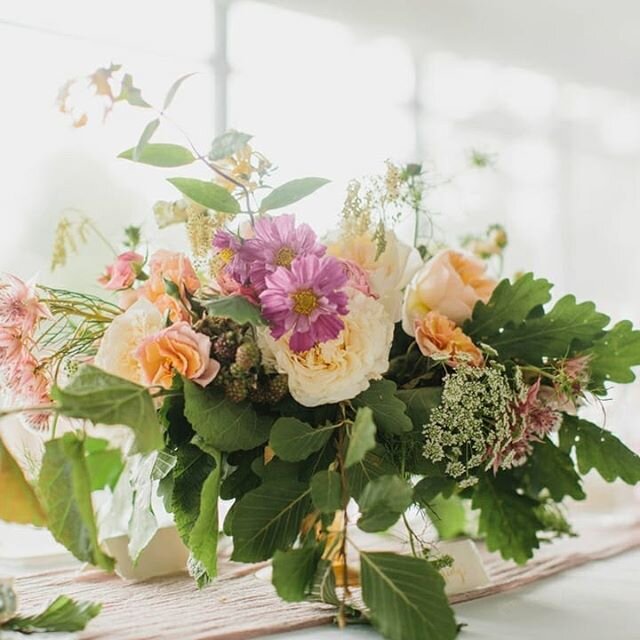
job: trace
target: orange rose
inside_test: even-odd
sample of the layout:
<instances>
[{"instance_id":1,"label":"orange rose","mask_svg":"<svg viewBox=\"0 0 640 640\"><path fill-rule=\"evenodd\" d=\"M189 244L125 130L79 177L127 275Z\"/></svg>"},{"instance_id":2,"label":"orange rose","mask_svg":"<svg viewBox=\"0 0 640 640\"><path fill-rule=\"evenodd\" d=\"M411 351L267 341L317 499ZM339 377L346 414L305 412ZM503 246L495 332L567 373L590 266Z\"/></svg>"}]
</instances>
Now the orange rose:
<instances>
[{"instance_id":1,"label":"orange rose","mask_svg":"<svg viewBox=\"0 0 640 640\"><path fill-rule=\"evenodd\" d=\"M415 321L414 329L416 342L421 352L426 356L447 359L447 364L454 367L463 361L473 366L481 366L483 362L483 354L467 335L449 319L443 315L433 311L426 314L424 318Z\"/></svg>"},{"instance_id":2,"label":"orange rose","mask_svg":"<svg viewBox=\"0 0 640 640\"><path fill-rule=\"evenodd\" d=\"M431 310L444 315L458 325L471 317L474 305L480 300L487 303L496 285L496 281L486 275L486 266L481 260L465 254L451 250L446 250L439 253L426 263L414 277L405 292L403 315L403 328L408 335L413 335L415 321L423 318Z\"/></svg>"},{"instance_id":3,"label":"orange rose","mask_svg":"<svg viewBox=\"0 0 640 640\"><path fill-rule=\"evenodd\" d=\"M181 321L145 339L136 350L135 354L140 363L143 378L147 385L159 385L167 389L171 387L174 374L178 373L204 387L214 379L220 370L220 364L210 357L211 343L208 337L193 330L188 322Z\"/></svg>"}]
</instances>

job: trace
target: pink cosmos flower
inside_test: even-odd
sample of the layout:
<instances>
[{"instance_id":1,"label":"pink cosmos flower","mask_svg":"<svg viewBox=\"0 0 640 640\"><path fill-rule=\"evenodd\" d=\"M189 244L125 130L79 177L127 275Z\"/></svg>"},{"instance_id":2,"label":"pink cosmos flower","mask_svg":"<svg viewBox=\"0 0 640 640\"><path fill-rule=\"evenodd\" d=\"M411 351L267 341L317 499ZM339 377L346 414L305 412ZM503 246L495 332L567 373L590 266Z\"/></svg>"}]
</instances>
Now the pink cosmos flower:
<instances>
[{"instance_id":1,"label":"pink cosmos flower","mask_svg":"<svg viewBox=\"0 0 640 640\"><path fill-rule=\"evenodd\" d=\"M243 284L249 279L249 265L242 257L240 252L242 247L242 242L240 238L226 230L219 229L214 236L212 244L215 251L214 256L214 268L216 272L235 279L238 283Z\"/></svg>"},{"instance_id":2,"label":"pink cosmos flower","mask_svg":"<svg viewBox=\"0 0 640 640\"><path fill-rule=\"evenodd\" d=\"M40 319L52 317L46 305L39 300L35 286L31 281L27 283L10 274L0 274L0 325L16 329L20 333L26 335L32 333Z\"/></svg>"},{"instance_id":3,"label":"pink cosmos flower","mask_svg":"<svg viewBox=\"0 0 640 640\"><path fill-rule=\"evenodd\" d=\"M265 283L267 288L260 295L264 317L270 322L272 335L276 340L291 331L289 346L295 352L306 352L316 344L336 338L345 325L339 316L348 314L348 296L342 289L347 283L347 276L340 261L331 257L311 254L294 259L289 268L280 265L273 273L267 273Z\"/></svg>"},{"instance_id":4,"label":"pink cosmos flower","mask_svg":"<svg viewBox=\"0 0 640 640\"><path fill-rule=\"evenodd\" d=\"M144 257L133 251L128 251L119 255L114 263L106 267L105 273L98 279L99 283L109 290L118 290L128 288L132 286L144 261Z\"/></svg>"},{"instance_id":5,"label":"pink cosmos flower","mask_svg":"<svg viewBox=\"0 0 640 640\"><path fill-rule=\"evenodd\" d=\"M322 258L326 251L326 247L318 242L316 235L309 225L301 224L296 227L294 215L284 214L273 218L269 217L262 217L255 222L254 231L254 237L245 241L240 250L240 258L249 264L251 282L259 293L265 290L267 277L279 268L289 269L296 258L301 256L312 255Z\"/></svg>"}]
</instances>

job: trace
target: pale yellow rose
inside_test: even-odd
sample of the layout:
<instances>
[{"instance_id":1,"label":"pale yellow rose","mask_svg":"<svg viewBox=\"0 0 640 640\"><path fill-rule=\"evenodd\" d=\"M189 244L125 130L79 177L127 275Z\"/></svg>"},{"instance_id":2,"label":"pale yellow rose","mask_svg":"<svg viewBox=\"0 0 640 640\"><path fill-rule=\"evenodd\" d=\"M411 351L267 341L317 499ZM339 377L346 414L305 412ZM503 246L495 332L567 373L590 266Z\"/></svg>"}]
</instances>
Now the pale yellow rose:
<instances>
[{"instance_id":1,"label":"pale yellow rose","mask_svg":"<svg viewBox=\"0 0 640 640\"><path fill-rule=\"evenodd\" d=\"M115 318L107 329L101 341L94 363L98 367L112 374L139 384L143 384L143 376L139 360L134 355L138 347L147 337L156 333L162 329L164 325L162 313L147 298L141 298L131 306L121 315Z\"/></svg>"},{"instance_id":2,"label":"pale yellow rose","mask_svg":"<svg viewBox=\"0 0 640 640\"><path fill-rule=\"evenodd\" d=\"M211 342L208 336L197 332L186 321L181 321L166 328L153 335L147 337L137 348L135 354L140 363L144 382L148 385L159 385L167 389L171 388L174 375L179 374L191 380L204 387L210 383L217 375L220 369L220 363L210 357L211 347Z\"/></svg>"},{"instance_id":3,"label":"pale yellow rose","mask_svg":"<svg viewBox=\"0 0 640 640\"><path fill-rule=\"evenodd\" d=\"M488 301L496 285L496 281L486 275L486 265L480 260L466 254L452 250L444 250L429 260L415 276L407 288L405 294L402 318L403 328L407 334L414 335L415 321L423 318L431 311L436 311L452 320L455 324L460 325L472 315L473 308L479 300Z\"/></svg>"},{"instance_id":4,"label":"pale yellow rose","mask_svg":"<svg viewBox=\"0 0 640 640\"><path fill-rule=\"evenodd\" d=\"M389 366L389 355L393 334L394 325L380 302L355 290L350 290L349 314L343 318L345 327L337 338L320 344L305 353L295 353L288 347L288 335L275 341L266 328L260 332L259 341L265 364L270 365L280 373L287 374L290 393L300 404L311 407L351 399L369 387L371 379L379 379Z\"/></svg>"},{"instance_id":5,"label":"pale yellow rose","mask_svg":"<svg viewBox=\"0 0 640 640\"><path fill-rule=\"evenodd\" d=\"M416 249L400 241L392 230L387 230L385 236L386 246L384 252L376 259L378 248L372 234L368 232L357 236L343 236L333 241L329 240L327 250L329 254L355 263L367 273L372 291L379 296L379 300L383 305L394 322L401 320L402 304L402 292L405 287L422 263L419 254Z\"/></svg>"},{"instance_id":6,"label":"pale yellow rose","mask_svg":"<svg viewBox=\"0 0 640 640\"><path fill-rule=\"evenodd\" d=\"M448 318L435 311L430 311L424 318L415 321L414 327L416 342L423 355L434 358L446 360L449 365L455 367L462 362L474 366L481 366L483 362L483 356L480 350L467 335Z\"/></svg>"}]
</instances>

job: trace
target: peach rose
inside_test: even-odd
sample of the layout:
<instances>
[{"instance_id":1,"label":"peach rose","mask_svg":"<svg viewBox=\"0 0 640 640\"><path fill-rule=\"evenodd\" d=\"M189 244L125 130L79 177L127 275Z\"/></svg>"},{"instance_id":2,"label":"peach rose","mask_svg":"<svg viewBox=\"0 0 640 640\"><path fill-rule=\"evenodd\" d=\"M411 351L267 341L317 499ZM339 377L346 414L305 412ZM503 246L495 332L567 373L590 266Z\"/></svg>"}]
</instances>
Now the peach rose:
<instances>
[{"instance_id":1,"label":"peach rose","mask_svg":"<svg viewBox=\"0 0 640 640\"><path fill-rule=\"evenodd\" d=\"M482 353L467 335L449 319L438 312L433 311L426 314L424 318L415 321L414 329L416 342L423 355L434 358L442 359L447 358L447 364L454 367L462 361L474 366L480 366L484 363Z\"/></svg>"},{"instance_id":2,"label":"peach rose","mask_svg":"<svg viewBox=\"0 0 640 640\"><path fill-rule=\"evenodd\" d=\"M486 265L480 260L466 254L451 250L444 250L428 261L414 277L405 292L402 321L405 332L410 335L414 335L415 321L423 318L431 311L436 311L452 320L455 324L460 325L472 315L473 308L479 300L487 303L497 283L495 280L486 276Z\"/></svg>"},{"instance_id":3,"label":"peach rose","mask_svg":"<svg viewBox=\"0 0 640 640\"><path fill-rule=\"evenodd\" d=\"M210 357L211 343L208 337L193 330L188 322L180 321L145 339L136 350L135 355L140 363L144 381L149 385L159 385L167 389L171 387L174 374L177 373L205 387L214 379L220 370L220 364Z\"/></svg>"}]
</instances>

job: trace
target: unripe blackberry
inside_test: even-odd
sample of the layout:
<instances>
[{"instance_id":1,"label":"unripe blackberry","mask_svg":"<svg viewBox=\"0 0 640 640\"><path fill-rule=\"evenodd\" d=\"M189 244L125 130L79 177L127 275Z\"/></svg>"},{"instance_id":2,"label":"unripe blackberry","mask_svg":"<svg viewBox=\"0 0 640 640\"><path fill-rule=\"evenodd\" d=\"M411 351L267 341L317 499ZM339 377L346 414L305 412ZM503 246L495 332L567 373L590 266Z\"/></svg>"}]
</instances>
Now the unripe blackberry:
<instances>
[{"instance_id":1,"label":"unripe blackberry","mask_svg":"<svg viewBox=\"0 0 640 640\"><path fill-rule=\"evenodd\" d=\"M235 356L235 364L242 370L246 371L258 365L260 361L260 350L255 342L243 342L237 349Z\"/></svg>"},{"instance_id":2,"label":"unripe blackberry","mask_svg":"<svg viewBox=\"0 0 640 640\"><path fill-rule=\"evenodd\" d=\"M288 377L285 375L279 375L269 378L267 394L267 401L273 405L283 399L287 394L289 390L288 385Z\"/></svg>"},{"instance_id":3,"label":"unripe blackberry","mask_svg":"<svg viewBox=\"0 0 640 640\"><path fill-rule=\"evenodd\" d=\"M232 402L236 403L240 403L246 399L248 394L247 384L242 379L234 379L225 385L224 389L226 398Z\"/></svg>"},{"instance_id":4,"label":"unripe blackberry","mask_svg":"<svg viewBox=\"0 0 640 640\"><path fill-rule=\"evenodd\" d=\"M223 362L233 362L235 357L237 346L233 335L228 332L214 339L212 344L213 354L217 359Z\"/></svg>"}]
</instances>

